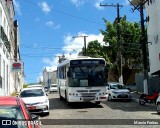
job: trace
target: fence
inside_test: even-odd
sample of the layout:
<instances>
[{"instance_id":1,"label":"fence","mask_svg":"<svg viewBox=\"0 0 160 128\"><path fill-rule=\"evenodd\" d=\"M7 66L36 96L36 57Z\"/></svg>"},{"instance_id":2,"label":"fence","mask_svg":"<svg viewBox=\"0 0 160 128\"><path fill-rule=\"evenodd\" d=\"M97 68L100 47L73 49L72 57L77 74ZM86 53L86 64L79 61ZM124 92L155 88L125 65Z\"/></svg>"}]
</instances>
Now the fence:
<instances>
[{"instance_id":1,"label":"fence","mask_svg":"<svg viewBox=\"0 0 160 128\"><path fill-rule=\"evenodd\" d=\"M156 91L160 92L160 76L149 76L148 81L148 92L149 94L153 94L153 90ZM135 78L136 86L138 92L143 93L144 92L143 81L143 77L144 79L143 74L135 74Z\"/></svg>"}]
</instances>

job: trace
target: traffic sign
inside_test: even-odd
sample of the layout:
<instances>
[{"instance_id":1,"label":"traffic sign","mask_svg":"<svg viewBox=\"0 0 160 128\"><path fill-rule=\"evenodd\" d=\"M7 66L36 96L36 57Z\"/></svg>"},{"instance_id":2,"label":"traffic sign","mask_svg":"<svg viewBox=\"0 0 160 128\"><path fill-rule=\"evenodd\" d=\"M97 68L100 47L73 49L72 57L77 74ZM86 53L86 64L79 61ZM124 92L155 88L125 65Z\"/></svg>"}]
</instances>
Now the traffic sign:
<instances>
[{"instance_id":1,"label":"traffic sign","mask_svg":"<svg viewBox=\"0 0 160 128\"><path fill-rule=\"evenodd\" d=\"M11 71L16 72L22 72L23 70L23 63L20 61L16 62L13 62L11 65Z\"/></svg>"}]
</instances>

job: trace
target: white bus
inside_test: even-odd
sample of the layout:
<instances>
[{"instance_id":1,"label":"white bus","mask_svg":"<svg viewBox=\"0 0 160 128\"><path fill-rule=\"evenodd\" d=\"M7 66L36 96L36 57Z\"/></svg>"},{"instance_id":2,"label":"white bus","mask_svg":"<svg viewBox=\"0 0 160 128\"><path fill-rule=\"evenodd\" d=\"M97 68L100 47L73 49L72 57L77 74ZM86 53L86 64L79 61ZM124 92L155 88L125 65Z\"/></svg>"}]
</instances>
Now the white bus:
<instances>
[{"instance_id":1,"label":"white bus","mask_svg":"<svg viewBox=\"0 0 160 128\"><path fill-rule=\"evenodd\" d=\"M108 71L107 69L105 60L103 58L99 58L83 57L84 58L69 59L64 61L57 66L57 85L60 98L60 99L64 98L68 104L74 102L88 102L93 101L97 104L100 104L101 101L106 101L106 87L108 75Z\"/></svg>"}]
</instances>

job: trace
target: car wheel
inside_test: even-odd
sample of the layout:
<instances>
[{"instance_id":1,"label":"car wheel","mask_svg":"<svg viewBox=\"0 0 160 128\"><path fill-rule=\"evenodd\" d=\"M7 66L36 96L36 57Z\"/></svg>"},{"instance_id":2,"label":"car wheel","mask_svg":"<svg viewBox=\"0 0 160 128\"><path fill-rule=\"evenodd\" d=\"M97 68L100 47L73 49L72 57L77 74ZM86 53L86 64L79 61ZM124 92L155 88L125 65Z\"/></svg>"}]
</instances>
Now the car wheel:
<instances>
[{"instance_id":1,"label":"car wheel","mask_svg":"<svg viewBox=\"0 0 160 128\"><path fill-rule=\"evenodd\" d=\"M40 114L43 116L48 116L49 114L49 112L45 112L45 113Z\"/></svg>"},{"instance_id":2,"label":"car wheel","mask_svg":"<svg viewBox=\"0 0 160 128\"><path fill-rule=\"evenodd\" d=\"M145 97L143 96L142 95L139 99L139 104L141 105L145 105L146 101L145 103Z\"/></svg>"},{"instance_id":3,"label":"car wheel","mask_svg":"<svg viewBox=\"0 0 160 128\"><path fill-rule=\"evenodd\" d=\"M108 94L108 101L111 101L112 99L111 94Z\"/></svg>"},{"instance_id":4,"label":"car wheel","mask_svg":"<svg viewBox=\"0 0 160 128\"><path fill-rule=\"evenodd\" d=\"M48 115L51 113L47 112L47 116Z\"/></svg>"},{"instance_id":5,"label":"car wheel","mask_svg":"<svg viewBox=\"0 0 160 128\"><path fill-rule=\"evenodd\" d=\"M94 102L98 105L100 104L100 101L98 101Z\"/></svg>"},{"instance_id":6,"label":"car wheel","mask_svg":"<svg viewBox=\"0 0 160 128\"><path fill-rule=\"evenodd\" d=\"M130 91L131 93L131 89L130 88L126 88Z\"/></svg>"},{"instance_id":7,"label":"car wheel","mask_svg":"<svg viewBox=\"0 0 160 128\"><path fill-rule=\"evenodd\" d=\"M127 101L131 102L132 100L132 98Z\"/></svg>"},{"instance_id":8,"label":"car wheel","mask_svg":"<svg viewBox=\"0 0 160 128\"><path fill-rule=\"evenodd\" d=\"M158 114L160 114L160 101L158 104L157 102L157 106L156 109Z\"/></svg>"}]
</instances>

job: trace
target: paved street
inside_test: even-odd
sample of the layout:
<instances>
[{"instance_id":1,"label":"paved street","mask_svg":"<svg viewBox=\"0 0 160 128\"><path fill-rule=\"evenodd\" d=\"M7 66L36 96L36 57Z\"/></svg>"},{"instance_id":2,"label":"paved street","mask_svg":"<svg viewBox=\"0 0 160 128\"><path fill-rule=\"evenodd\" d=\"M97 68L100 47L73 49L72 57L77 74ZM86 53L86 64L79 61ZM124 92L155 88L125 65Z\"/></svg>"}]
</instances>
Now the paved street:
<instances>
[{"instance_id":1,"label":"paved street","mask_svg":"<svg viewBox=\"0 0 160 128\"><path fill-rule=\"evenodd\" d=\"M146 119L150 121L157 121L152 119L160 119L160 117L156 112L156 108L152 105L148 105L142 106L135 100L129 101L131 102L125 101L114 101L110 102L106 101L102 103L99 105L97 105L93 103L76 103L71 106L68 106L65 102L64 100L60 101L59 97L57 93L51 94L49 94L50 104L50 115L48 116L39 117L44 121L41 121L46 123L44 124L51 124L49 125L43 125L42 128L46 128L55 127L55 128L59 127L63 128L65 127L69 128L71 127L76 128L74 127L83 128L89 128L94 127L98 128L99 127L103 128L108 127L121 127L125 128L130 127L137 127L137 125L134 125L135 121L137 121L137 119L142 119L141 122L146 122ZM139 128L140 127L153 127L153 125L138 125ZM55 124L54 121L55 122L60 125L52 125ZM105 125L100 125L106 123L104 122L109 122ZM154 127L159 127L158 125L156 126L154 124ZM69 124L73 124L74 122L74 125L67 125ZM81 125L83 124L89 124L87 125ZM66 119L71 119L69 120L64 120ZM48 120L43 120L43 119L47 119ZM59 119L60 120L55 120L55 119ZM113 119L114 120L109 120L109 119ZM121 120L121 119L125 119L126 120ZM94 124L98 123L98 125ZM130 125L125 125L128 124Z\"/></svg>"}]
</instances>

